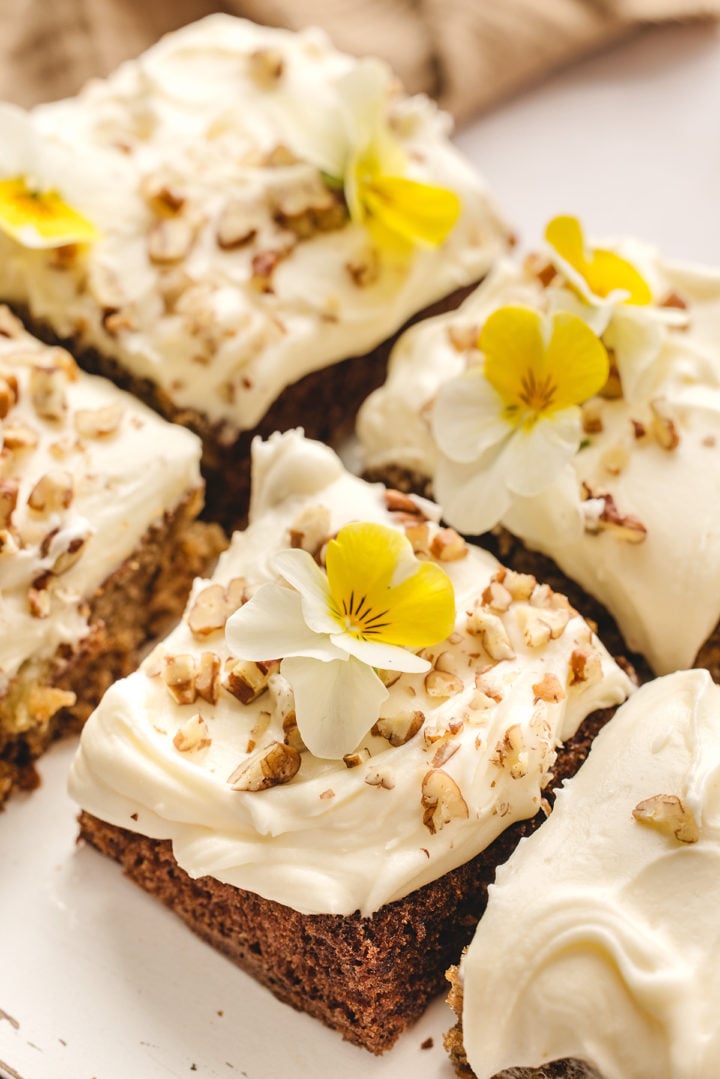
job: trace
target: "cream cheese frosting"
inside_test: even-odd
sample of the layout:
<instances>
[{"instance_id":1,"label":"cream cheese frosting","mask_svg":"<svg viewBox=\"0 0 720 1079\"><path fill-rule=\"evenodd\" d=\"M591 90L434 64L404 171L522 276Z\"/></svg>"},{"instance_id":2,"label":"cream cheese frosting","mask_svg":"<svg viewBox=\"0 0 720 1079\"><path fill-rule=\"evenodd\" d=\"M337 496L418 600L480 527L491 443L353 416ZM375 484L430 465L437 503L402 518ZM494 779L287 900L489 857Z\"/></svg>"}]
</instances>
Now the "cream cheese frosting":
<instances>
[{"instance_id":1,"label":"cream cheese frosting","mask_svg":"<svg viewBox=\"0 0 720 1079\"><path fill-rule=\"evenodd\" d=\"M644 654L659 674L690 665L720 617L720 359L716 342L720 324L720 272L670 263L646 245L630 241L612 245L641 270L655 297L653 308L617 308L603 338L625 364L623 377L633 392L615 398L595 397L586 408L584 444L556 481L532 498L517 497L500 522L532 548L551 556L566 574L599 599L614 616L630 648ZM407 331L394 350L386 385L369 398L359 416L358 429L365 467L372 470L398 465L424 477L434 477L440 458L430 423L435 399L444 384L481 360L477 347L478 330L492 312L503 305L522 304L543 312L567 310L596 320L598 312L584 306L557 275L547 285L530 265L504 260L458 311ZM463 531L473 532L471 503L457 501L443 506L448 521Z\"/></svg>"},{"instance_id":2,"label":"cream cheese frosting","mask_svg":"<svg viewBox=\"0 0 720 1079\"><path fill-rule=\"evenodd\" d=\"M348 223L317 168L288 148L297 125L319 124L323 108L333 105L339 81L359 63L338 51L317 30L293 34L218 14L171 34L137 60L124 65L108 80L91 82L77 98L37 108L32 119L41 138L69 150L95 187L69 179L68 199L95 224L102 236L85 253L59 260L0 236L0 290L6 299L22 304L59 334L116 359L133 375L154 381L177 408L192 408L236 431L254 427L283 388L310 371L373 349L420 309L481 278L507 244L507 233L481 180L448 141L448 121L427 98L405 98L385 72L388 117L414 180L451 189L461 198L463 213L448 239L437 249L418 246L406 257L374 251L363 226Z\"/></svg>"},{"instance_id":3,"label":"cream cheese frosting","mask_svg":"<svg viewBox=\"0 0 720 1079\"><path fill-rule=\"evenodd\" d=\"M595 1067L604 1079L699 1079L720 1073L720 1035L717 1024L720 881L720 689L703 670L676 673L647 684L625 704L595 740L587 762L559 793L551 817L536 834L524 841L497 874L485 914L462 963L464 1042L470 1064L478 1079L486 1079L509 1067L535 1067L555 1059L578 1058Z\"/></svg>"},{"instance_id":4,"label":"cream cheese frosting","mask_svg":"<svg viewBox=\"0 0 720 1079\"><path fill-rule=\"evenodd\" d=\"M26 333L6 308L0 308L0 496L0 676L4 687L27 661L49 659L60 645L77 643L89 632L87 602L95 591L135 550L147 528L199 486L200 441L188 431L165 423L154 413L105 380L80 373L67 352L46 346Z\"/></svg>"},{"instance_id":5,"label":"cream cheese frosting","mask_svg":"<svg viewBox=\"0 0 720 1079\"><path fill-rule=\"evenodd\" d=\"M70 793L83 808L104 820L154 838L171 839L177 863L195 878L206 874L308 913L369 914L471 859L514 820L535 815L559 743L572 735L589 712L621 702L631 685L583 620L558 596L528 577L505 576L491 556L438 527L436 507L424 501L398 498L349 474L331 450L292 432L253 444L254 477L250 527L235 537L217 566L212 594L207 582L197 582L184 619L135 674L113 686L86 725L70 777ZM389 525L412 535L423 558L440 558L456 592L457 623L449 639L421 652L431 663L430 673L395 675L373 730L345 760L317 759L300 747L300 767L289 781L255 791L234 781L243 769L260 766L273 746L294 744L292 688L278 671L265 675L267 689L245 705L229 689L234 664L221 628L206 634L198 612L210 601L227 603L226 614L266 582L276 580L272 557L293 539L314 549L352 519ZM178 704L168 686L180 666L189 682L212 662L222 684L203 697L191 687L186 704Z\"/></svg>"}]
</instances>

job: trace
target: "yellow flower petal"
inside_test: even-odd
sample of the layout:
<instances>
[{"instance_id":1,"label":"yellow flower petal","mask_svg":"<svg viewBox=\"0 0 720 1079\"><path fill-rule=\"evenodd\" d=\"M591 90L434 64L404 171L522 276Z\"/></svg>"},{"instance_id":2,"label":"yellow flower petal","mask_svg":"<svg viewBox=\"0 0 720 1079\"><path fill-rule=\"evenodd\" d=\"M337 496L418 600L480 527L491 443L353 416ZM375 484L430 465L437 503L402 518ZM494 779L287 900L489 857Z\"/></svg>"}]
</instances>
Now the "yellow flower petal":
<instances>
[{"instance_id":1,"label":"yellow flower petal","mask_svg":"<svg viewBox=\"0 0 720 1079\"><path fill-rule=\"evenodd\" d=\"M394 528L374 523L354 523L344 527L328 545L326 562L329 586L339 624L347 632L359 638L403 647L416 648L441 641L451 633L455 622L454 590L451 581L439 566L417 561L405 536ZM397 584L399 572L409 570Z\"/></svg>"},{"instance_id":2,"label":"yellow flower petal","mask_svg":"<svg viewBox=\"0 0 720 1079\"><path fill-rule=\"evenodd\" d=\"M629 294L622 302L637 305L646 305L652 302L652 293L648 284L636 268L629 262L613 252L602 249L590 249L586 247L581 225L577 218L563 214L550 221L545 231L545 238L563 259L584 278L591 291L597 296L604 298L614 291L623 290Z\"/></svg>"},{"instance_id":3,"label":"yellow flower petal","mask_svg":"<svg viewBox=\"0 0 720 1079\"><path fill-rule=\"evenodd\" d=\"M582 403L597 393L606 383L609 372L609 362L607 352L600 340L582 319L569 313L559 312L553 317L551 338L544 355L543 376L556 386L556 390L544 413L547 414Z\"/></svg>"},{"instance_id":4,"label":"yellow flower petal","mask_svg":"<svg viewBox=\"0 0 720 1079\"><path fill-rule=\"evenodd\" d=\"M508 410L524 410L527 406L523 393L523 379L527 370L540 370L544 349L541 315L529 307L509 305L498 309L489 316L482 329L479 340L479 345L485 357L484 373L487 380L500 395Z\"/></svg>"},{"instance_id":5,"label":"yellow flower petal","mask_svg":"<svg viewBox=\"0 0 720 1079\"><path fill-rule=\"evenodd\" d=\"M652 293L648 284L639 272L631 263L612 252L601 249L595 249L585 271L584 275L593 293L602 297L609 295L612 291L621 289L627 291L629 295L622 302L637 305L649 305L652 301Z\"/></svg>"},{"instance_id":6,"label":"yellow flower petal","mask_svg":"<svg viewBox=\"0 0 720 1079\"><path fill-rule=\"evenodd\" d=\"M485 356L485 377L499 394L505 406L505 419L514 424L533 423L539 418L583 402L599 390L607 379L609 364L606 350L598 338L582 319L565 311L552 316L550 339L546 347L543 338L542 318L538 312L522 306L507 306L497 310L486 321L480 335L479 344Z\"/></svg>"},{"instance_id":7,"label":"yellow flower petal","mask_svg":"<svg viewBox=\"0 0 720 1079\"><path fill-rule=\"evenodd\" d=\"M64 202L57 191L35 192L29 188L23 177L0 181L0 229L19 242L32 247L51 247L71 243L85 243L95 240L98 234L92 223Z\"/></svg>"},{"instance_id":8,"label":"yellow flower petal","mask_svg":"<svg viewBox=\"0 0 720 1079\"><path fill-rule=\"evenodd\" d=\"M368 219L378 223L388 231L411 243L432 247L442 244L456 224L461 212L461 203L457 194L447 189L396 176L377 176L368 181L360 182L358 196L364 207Z\"/></svg>"},{"instance_id":9,"label":"yellow flower petal","mask_svg":"<svg viewBox=\"0 0 720 1079\"><path fill-rule=\"evenodd\" d=\"M580 223L577 218L567 215L562 215L556 217L549 222L545 231L545 239L571 266L582 273L582 268L585 262L585 248L583 232Z\"/></svg>"}]
</instances>

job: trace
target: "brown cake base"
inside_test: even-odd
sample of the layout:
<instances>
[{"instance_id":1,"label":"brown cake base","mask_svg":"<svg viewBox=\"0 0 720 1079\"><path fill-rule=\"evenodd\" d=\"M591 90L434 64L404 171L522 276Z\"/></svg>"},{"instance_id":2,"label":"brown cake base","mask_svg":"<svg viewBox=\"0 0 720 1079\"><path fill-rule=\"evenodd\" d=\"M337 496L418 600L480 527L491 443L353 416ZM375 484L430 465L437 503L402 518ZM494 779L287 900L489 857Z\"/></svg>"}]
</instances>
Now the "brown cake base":
<instances>
[{"instance_id":1,"label":"brown cake base","mask_svg":"<svg viewBox=\"0 0 720 1079\"><path fill-rule=\"evenodd\" d=\"M399 335L415 322L456 308L476 288L476 284L458 290L413 316L399 331L367 354L350 358L310 373L283 390L257 426L251 430L239 431L228 423L211 423L207 416L193 409L177 407L157 384L150 380L133 376L118 360L87 347L79 339L58 337L47 324L32 318L26 309L15 309L31 331L43 341L64 346L85 370L105 376L143 401L167 419L184 425L199 435L204 443L202 467L207 487L204 517L222 524L228 532L245 525L250 491L250 444L255 436L266 438L273 432L302 427L308 437L336 446L353 431L356 413L364 399L384 382L389 354Z\"/></svg>"},{"instance_id":2,"label":"brown cake base","mask_svg":"<svg viewBox=\"0 0 720 1079\"><path fill-rule=\"evenodd\" d=\"M220 882L208 876L193 880L176 864L169 841L154 840L101 821L87 813L80 814L80 837L120 863L127 876L165 903L200 936L230 958L284 1002L315 1017L352 1042L378 1055L391 1047L401 1033L421 1015L430 999L443 990L446 970L470 941L486 902L487 888L494 878L496 866L507 859L521 837L533 831L544 820L544 813L510 827L478 857L400 900L383 907L372 916L303 915L286 906ZM587 755L593 737L613 713L610 709L589 716L578 735L560 751L555 770L556 783L574 773Z\"/></svg>"},{"instance_id":3,"label":"brown cake base","mask_svg":"<svg viewBox=\"0 0 720 1079\"><path fill-rule=\"evenodd\" d=\"M99 587L89 602L89 633L76 647L62 646L50 660L39 663L30 659L8 686L0 701L0 810L13 788L32 790L40 782L34 763L55 737L79 728L113 681L130 673L136 667L149 640L166 630L182 613L194 576L206 574L226 542L220 527L195 521L203 500L200 489L190 492L180 504L148 529L134 553Z\"/></svg>"}]
</instances>

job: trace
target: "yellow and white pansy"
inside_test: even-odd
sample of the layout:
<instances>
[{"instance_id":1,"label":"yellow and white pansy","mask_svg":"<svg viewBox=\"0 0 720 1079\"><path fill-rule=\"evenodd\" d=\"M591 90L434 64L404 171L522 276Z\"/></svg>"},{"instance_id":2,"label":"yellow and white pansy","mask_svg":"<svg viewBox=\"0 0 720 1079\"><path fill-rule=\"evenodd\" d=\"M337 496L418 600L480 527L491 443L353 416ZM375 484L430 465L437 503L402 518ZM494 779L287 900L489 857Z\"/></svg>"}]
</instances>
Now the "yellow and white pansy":
<instances>
[{"instance_id":1,"label":"yellow and white pansy","mask_svg":"<svg viewBox=\"0 0 720 1079\"><path fill-rule=\"evenodd\" d=\"M575 314L559 311L547 316L523 305L500 307L487 318L480 333L478 345L483 361L445 383L439 390L431 416L432 433L440 453L434 476L434 493L448 522L463 532L483 533L499 522L516 497L532 497L553 483L580 447L582 432L580 405L604 387L610 366L606 348L583 320Z\"/></svg>"},{"instance_id":2,"label":"yellow and white pansy","mask_svg":"<svg viewBox=\"0 0 720 1079\"><path fill-rule=\"evenodd\" d=\"M346 525L327 546L325 572L304 550L284 550L273 558L272 567L282 581L266 583L228 621L226 633L230 650L241 659L260 661L283 656L280 670L293 688L298 729L307 747L316 757L337 759L354 750L378 718L380 706L389 694L376 669L421 673L429 669L429 663L413 651L443 640L452 632L455 621L454 588L446 573L436 564L418 561L404 533L385 525L359 522Z\"/></svg>"},{"instance_id":3,"label":"yellow and white pansy","mask_svg":"<svg viewBox=\"0 0 720 1079\"><path fill-rule=\"evenodd\" d=\"M410 161L388 121L390 78L388 70L380 61L366 59L357 63L352 70L338 79L330 96L325 90L323 100L285 102L287 113L294 124L287 137L293 149L323 172L331 185L342 188L351 220L367 229L376 245L390 251L401 251L415 245L435 247L443 243L454 227L461 213L461 200L454 191L414 179L409 175Z\"/></svg>"},{"instance_id":4,"label":"yellow and white pansy","mask_svg":"<svg viewBox=\"0 0 720 1079\"><path fill-rule=\"evenodd\" d=\"M688 319L684 312L658 305L651 284L633 262L608 248L591 246L587 241L579 220L571 215L560 215L550 220L545 231L549 257L568 287L560 299L560 306L581 316L602 339L612 356L619 373L623 394L628 401L638 401L651 394L653 384L661 381L664 370L661 360L668 327L684 327Z\"/></svg>"},{"instance_id":5,"label":"yellow and white pansy","mask_svg":"<svg viewBox=\"0 0 720 1079\"><path fill-rule=\"evenodd\" d=\"M0 105L0 230L25 247L43 249L79 243L89 243L98 238L98 231L93 223L71 204L74 192L79 190L77 177L78 167L72 156L39 135L29 114L12 105Z\"/></svg>"}]
</instances>

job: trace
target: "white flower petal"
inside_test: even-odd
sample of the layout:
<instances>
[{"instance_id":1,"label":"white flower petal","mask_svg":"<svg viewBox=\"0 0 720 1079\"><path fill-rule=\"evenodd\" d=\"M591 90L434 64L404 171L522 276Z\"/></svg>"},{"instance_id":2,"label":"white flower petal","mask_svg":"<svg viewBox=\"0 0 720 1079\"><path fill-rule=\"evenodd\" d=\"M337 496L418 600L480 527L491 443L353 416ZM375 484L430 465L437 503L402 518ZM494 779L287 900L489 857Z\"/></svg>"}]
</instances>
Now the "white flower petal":
<instances>
[{"instance_id":1,"label":"white flower petal","mask_svg":"<svg viewBox=\"0 0 720 1079\"><path fill-rule=\"evenodd\" d=\"M438 460L433 481L435 497L443 509L443 515L447 522L463 533L479 535L496 525L510 505L512 500L506 483L507 461L507 442L496 450L485 454L480 461L467 464L460 464L443 457Z\"/></svg>"},{"instance_id":2,"label":"white flower petal","mask_svg":"<svg viewBox=\"0 0 720 1079\"><path fill-rule=\"evenodd\" d=\"M296 658L283 660L281 671L293 688L298 728L305 744L313 755L321 758L338 759L355 749L377 719L381 705L389 693L373 670L350 656L346 662L321 663L311 660Z\"/></svg>"},{"instance_id":3,"label":"white flower petal","mask_svg":"<svg viewBox=\"0 0 720 1079\"><path fill-rule=\"evenodd\" d=\"M370 666L382 669L395 670L411 673L422 673L430 668L429 662L408 649L399 646L384 644L379 642L364 640L359 640L348 634L337 634L330 637L333 644Z\"/></svg>"},{"instance_id":4,"label":"white flower petal","mask_svg":"<svg viewBox=\"0 0 720 1079\"><path fill-rule=\"evenodd\" d=\"M475 461L489 448L508 436L513 428L502 418L503 402L496 390L488 384L479 369L474 369L448 381L441 386L433 409L431 421L433 436L442 453L453 461L464 463Z\"/></svg>"},{"instance_id":5,"label":"white flower petal","mask_svg":"<svg viewBox=\"0 0 720 1079\"><path fill-rule=\"evenodd\" d=\"M641 307L618 307L604 335L603 341L614 353L622 385L624 397L630 404L645 400L652 395L654 386L663 382L666 364L657 363L667 336L667 329L659 319L648 317L648 309Z\"/></svg>"},{"instance_id":6,"label":"white flower petal","mask_svg":"<svg viewBox=\"0 0 720 1079\"><path fill-rule=\"evenodd\" d=\"M365 58L356 63L351 70L337 81L336 90L339 97L349 144L357 151L363 151L384 128L387 105L388 69L381 61L373 58Z\"/></svg>"},{"instance_id":7,"label":"white flower petal","mask_svg":"<svg viewBox=\"0 0 720 1079\"><path fill-rule=\"evenodd\" d=\"M229 618L226 627L226 637L230 650L239 658L258 661L290 656L308 656L326 662L336 659L344 659L344 654L334 647L328 637L313 632L307 625L303 616L302 601L298 593L274 583L262 585L253 597Z\"/></svg>"},{"instance_id":8,"label":"white flower petal","mask_svg":"<svg viewBox=\"0 0 720 1079\"><path fill-rule=\"evenodd\" d=\"M41 184L46 178L38 174L39 166L37 148L37 140L29 114L23 110L11 104L1 103L0 108L0 179L12 179L22 176L30 178Z\"/></svg>"},{"instance_id":9,"label":"white flower petal","mask_svg":"<svg viewBox=\"0 0 720 1079\"><path fill-rule=\"evenodd\" d=\"M507 485L511 492L526 497L535 495L550 485L562 471L565 465L577 452L581 438L581 414L579 408L573 406L538 420L530 429L519 429L514 436L508 449L507 468Z\"/></svg>"},{"instance_id":10,"label":"white flower petal","mask_svg":"<svg viewBox=\"0 0 720 1079\"><path fill-rule=\"evenodd\" d=\"M547 291L550 315L560 312L565 312L573 314L582 319L598 337L602 336L612 317L616 307L615 303L595 297L592 303L587 302L569 288L553 288Z\"/></svg>"},{"instance_id":11,"label":"white flower petal","mask_svg":"<svg viewBox=\"0 0 720 1079\"><path fill-rule=\"evenodd\" d=\"M338 633L338 623L331 613L332 601L326 574L319 568L309 553L298 549L280 551L272 560L272 568L294 587L302 598L302 608L305 621L310 628L317 633Z\"/></svg>"}]
</instances>

